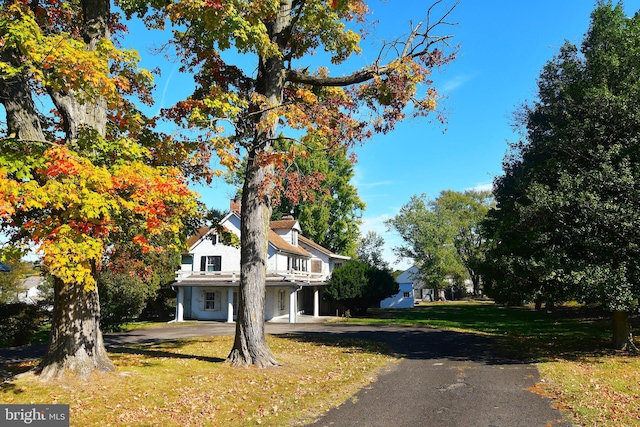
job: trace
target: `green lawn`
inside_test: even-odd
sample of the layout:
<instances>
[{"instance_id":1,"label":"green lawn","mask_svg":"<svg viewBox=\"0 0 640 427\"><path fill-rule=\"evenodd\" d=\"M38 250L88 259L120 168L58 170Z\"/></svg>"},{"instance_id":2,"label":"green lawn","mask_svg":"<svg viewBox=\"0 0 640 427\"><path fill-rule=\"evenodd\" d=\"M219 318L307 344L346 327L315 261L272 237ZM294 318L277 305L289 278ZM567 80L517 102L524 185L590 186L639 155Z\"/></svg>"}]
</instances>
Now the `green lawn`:
<instances>
[{"instance_id":1,"label":"green lawn","mask_svg":"<svg viewBox=\"0 0 640 427\"><path fill-rule=\"evenodd\" d=\"M611 340L611 321L608 315L599 309L578 306L560 307L552 313L534 310L528 307L502 307L487 301L455 302L424 303L412 309L370 309L366 318L349 318L348 323L385 324L397 324L421 326L482 334L496 338L497 344L507 351L515 351L519 354L536 361L543 361L550 357L567 356L604 351Z\"/></svg>"},{"instance_id":2,"label":"green lawn","mask_svg":"<svg viewBox=\"0 0 640 427\"><path fill-rule=\"evenodd\" d=\"M78 421L72 425L146 425L150 418L162 420L162 425L238 425L293 425L345 400L359 388L374 380L378 371L394 361L382 346L373 343L319 339L308 341L286 336L269 337L270 345L284 366L273 370L236 370L222 362L231 346L233 337L215 337L124 348L111 356L119 371L115 374L94 376L88 383L70 378L59 384L43 384L29 376L5 383L0 390L0 400L13 403L36 402L72 402L72 415ZM543 380L531 390L552 397L556 405L571 416L578 426L640 426L640 358L636 355L611 350L611 319L607 313L593 307L563 306L551 313L537 312L529 308L504 308L489 302L447 302L425 304L409 309L386 310L373 308L366 317L342 320L351 323L414 325L480 334L494 339L496 349L537 363ZM31 364L10 366L13 373L27 370ZM193 412L174 412L175 407L191 408ZM189 371L188 378L175 374ZM633 320L638 330L638 317ZM225 395L233 399L217 399Z\"/></svg>"}]
</instances>

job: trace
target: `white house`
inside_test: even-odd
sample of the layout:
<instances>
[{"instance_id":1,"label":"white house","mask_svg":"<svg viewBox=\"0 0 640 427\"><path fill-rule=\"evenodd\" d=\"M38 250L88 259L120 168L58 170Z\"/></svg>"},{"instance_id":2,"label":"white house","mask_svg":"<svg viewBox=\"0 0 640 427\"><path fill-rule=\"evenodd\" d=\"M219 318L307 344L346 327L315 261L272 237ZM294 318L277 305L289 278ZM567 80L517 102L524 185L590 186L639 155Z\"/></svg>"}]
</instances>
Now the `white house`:
<instances>
[{"instance_id":1,"label":"white house","mask_svg":"<svg viewBox=\"0 0 640 427\"><path fill-rule=\"evenodd\" d=\"M18 300L25 303L30 304L35 304L44 298L42 293L38 287L46 281L42 276L31 276L22 280L18 286Z\"/></svg>"},{"instance_id":2,"label":"white house","mask_svg":"<svg viewBox=\"0 0 640 427\"><path fill-rule=\"evenodd\" d=\"M349 259L328 250L301 235L299 223L291 216L270 223L267 265L265 319L288 318L289 323L295 323L297 314L321 315L329 312L329 306L321 301L321 294L332 271ZM176 321L191 320L218 320L233 322L237 313L238 294L240 274L240 248L225 245L219 241L216 231L205 227L187 241L189 251L182 256L181 266L174 286L177 292ZM233 209L238 205L232 202L232 210L220 223L225 229L240 236L240 214Z\"/></svg>"},{"instance_id":3,"label":"white house","mask_svg":"<svg viewBox=\"0 0 640 427\"><path fill-rule=\"evenodd\" d=\"M399 275L396 280L397 280L399 287L399 293L380 302L380 308L410 308L414 307L414 288L412 272L409 269Z\"/></svg>"},{"instance_id":4,"label":"white house","mask_svg":"<svg viewBox=\"0 0 640 427\"><path fill-rule=\"evenodd\" d=\"M412 266L398 276L397 280L401 288L401 292L394 297L397 305L400 295L404 295L402 289L404 284L405 292L407 292L411 289L415 300L431 301L440 300L446 300L445 296L447 292L445 288L441 288L438 295L436 297L434 289L426 287L428 286L419 279L419 272L417 266ZM466 293L473 293L473 285L472 280L468 279L464 281L464 286ZM447 277L447 281L452 288L454 285L453 279Z\"/></svg>"}]
</instances>

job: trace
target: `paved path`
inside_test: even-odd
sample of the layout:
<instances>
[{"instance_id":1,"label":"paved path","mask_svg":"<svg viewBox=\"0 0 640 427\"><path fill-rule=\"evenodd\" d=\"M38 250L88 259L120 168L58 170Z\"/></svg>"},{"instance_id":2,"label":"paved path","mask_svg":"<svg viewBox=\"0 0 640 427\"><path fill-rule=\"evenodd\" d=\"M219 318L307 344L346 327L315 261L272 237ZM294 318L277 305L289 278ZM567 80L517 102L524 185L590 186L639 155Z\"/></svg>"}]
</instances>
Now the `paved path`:
<instances>
[{"instance_id":1,"label":"paved path","mask_svg":"<svg viewBox=\"0 0 640 427\"><path fill-rule=\"evenodd\" d=\"M527 390L540 379L536 366L495 356L489 339L475 335L430 329L395 326L366 326L345 324L303 323L296 324L268 323L265 331L270 334L338 335L348 337L385 341L403 359L389 370L380 375L378 380L339 407L329 411L309 427L419 427L461 427L466 426L481 427L570 427L571 423L562 418L562 414L551 406L551 401ZM234 333L234 325L214 322L199 322L136 330L127 333L107 334L104 339L108 347L200 336L229 335ZM41 356L44 350L43 345L18 349L0 349L0 364L13 362Z\"/></svg>"}]
</instances>

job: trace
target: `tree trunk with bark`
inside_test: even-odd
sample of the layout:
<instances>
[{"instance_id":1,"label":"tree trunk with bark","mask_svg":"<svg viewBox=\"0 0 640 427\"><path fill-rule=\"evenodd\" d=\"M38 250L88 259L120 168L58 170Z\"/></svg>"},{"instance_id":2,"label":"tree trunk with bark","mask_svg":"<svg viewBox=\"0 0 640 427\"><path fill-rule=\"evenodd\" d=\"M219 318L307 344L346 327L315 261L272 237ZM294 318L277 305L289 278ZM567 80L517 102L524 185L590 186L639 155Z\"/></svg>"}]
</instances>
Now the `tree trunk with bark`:
<instances>
[{"instance_id":1,"label":"tree trunk with bark","mask_svg":"<svg viewBox=\"0 0 640 427\"><path fill-rule=\"evenodd\" d=\"M250 158L243 187L241 217L241 275L238 301L239 305L236 324L236 331L234 344L227 360L237 366L255 365L262 368L278 365L266 341L264 324L265 320L266 266L268 243L268 231L271 209L267 195L261 195L261 187L266 175L265 168L255 163L255 151Z\"/></svg>"},{"instance_id":2,"label":"tree trunk with bark","mask_svg":"<svg viewBox=\"0 0 640 427\"><path fill-rule=\"evenodd\" d=\"M633 341L633 336L629 319L628 311L615 310L613 314L613 345L615 349L621 350L638 351L638 350Z\"/></svg>"},{"instance_id":3,"label":"tree trunk with bark","mask_svg":"<svg viewBox=\"0 0 640 427\"><path fill-rule=\"evenodd\" d=\"M257 115L255 135L248 151L248 162L245 174L241 204L241 273L235 341L227 360L237 366L255 365L259 367L277 366L277 362L267 344L264 331L266 283L266 270L269 224L272 211L271 202L272 192L268 182L273 171L273 166L268 166L269 162L262 162L262 156L271 154L272 142L275 138L278 120L271 117L268 110ZM286 67L282 57L260 57L256 85L257 92L265 96L269 109L281 107L286 76ZM279 14L267 26L270 37L284 51L285 37L284 32L290 21L291 1L281 0Z\"/></svg>"},{"instance_id":4,"label":"tree trunk with bark","mask_svg":"<svg viewBox=\"0 0 640 427\"><path fill-rule=\"evenodd\" d=\"M50 341L45 356L36 370L44 380L62 376L66 371L70 371L82 377L86 377L95 370L104 371L114 371L115 369L107 354L99 324L100 310L97 285L94 289L86 290L83 284L73 283L66 283L54 276L54 308ZM106 101L100 97L89 100L82 99L82 94L70 90L63 93L51 91L49 93L63 121L63 128L67 142L78 138L80 132L93 132L96 138L104 138L107 120L107 108ZM110 0L82 0L83 23L82 34L87 50L95 50L99 40L111 37L108 25L110 17ZM94 265L93 274L96 278L96 270Z\"/></svg>"},{"instance_id":5,"label":"tree trunk with bark","mask_svg":"<svg viewBox=\"0 0 640 427\"><path fill-rule=\"evenodd\" d=\"M54 278L54 306L51 333L47 351L40 365L36 370L44 380L61 377L67 370L73 372L81 377L85 378L95 370L104 371L114 371L115 369L107 354L99 324L100 311L98 293L97 289L86 291L82 285L65 283L58 278Z\"/></svg>"}]
</instances>

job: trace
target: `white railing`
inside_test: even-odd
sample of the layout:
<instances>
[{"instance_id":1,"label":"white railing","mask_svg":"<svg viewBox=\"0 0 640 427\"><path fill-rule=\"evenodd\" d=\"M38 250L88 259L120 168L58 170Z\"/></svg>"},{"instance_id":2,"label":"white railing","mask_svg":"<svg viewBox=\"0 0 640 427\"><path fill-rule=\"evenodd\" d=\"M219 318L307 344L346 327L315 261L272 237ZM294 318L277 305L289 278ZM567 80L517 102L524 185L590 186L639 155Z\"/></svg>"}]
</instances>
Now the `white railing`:
<instances>
[{"instance_id":1,"label":"white railing","mask_svg":"<svg viewBox=\"0 0 640 427\"><path fill-rule=\"evenodd\" d=\"M196 280L200 279L208 281L230 281L235 282L240 280L240 271L189 271L177 270L176 275L177 282L188 278L191 280ZM315 273L297 270L285 270L283 271L267 271L267 281L282 280L296 282L321 282L327 279L327 275L320 273Z\"/></svg>"}]
</instances>

